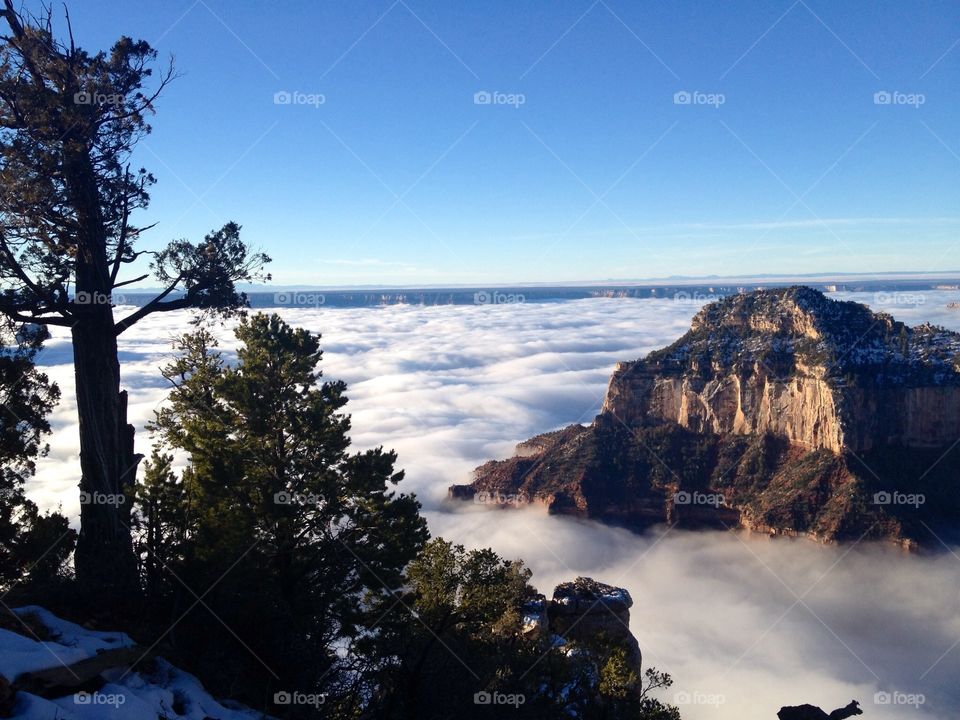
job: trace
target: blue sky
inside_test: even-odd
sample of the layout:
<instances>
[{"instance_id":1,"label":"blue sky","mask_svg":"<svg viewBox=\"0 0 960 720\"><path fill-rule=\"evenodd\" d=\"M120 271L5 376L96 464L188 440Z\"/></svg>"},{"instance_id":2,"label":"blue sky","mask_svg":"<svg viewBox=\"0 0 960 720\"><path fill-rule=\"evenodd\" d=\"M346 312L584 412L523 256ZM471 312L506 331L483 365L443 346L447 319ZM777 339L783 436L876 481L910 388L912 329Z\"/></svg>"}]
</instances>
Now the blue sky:
<instances>
[{"instance_id":1,"label":"blue sky","mask_svg":"<svg viewBox=\"0 0 960 720\"><path fill-rule=\"evenodd\" d=\"M217 0L70 2L75 37L88 49L108 46L120 33L147 39L183 73L159 102L153 132L138 149L138 160L159 178L145 221L160 223L145 242L158 246L175 237L197 238L230 219L242 223L246 239L272 254L275 281L282 284L422 284L629 279L675 275L960 270L960 4L954 2L778 0L759 2L625 2L621 0L440 2L436 0L352 0L345 2ZM488 104L476 104L476 92L500 93ZM297 93L290 104L275 103L275 94Z\"/></svg>"}]
</instances>

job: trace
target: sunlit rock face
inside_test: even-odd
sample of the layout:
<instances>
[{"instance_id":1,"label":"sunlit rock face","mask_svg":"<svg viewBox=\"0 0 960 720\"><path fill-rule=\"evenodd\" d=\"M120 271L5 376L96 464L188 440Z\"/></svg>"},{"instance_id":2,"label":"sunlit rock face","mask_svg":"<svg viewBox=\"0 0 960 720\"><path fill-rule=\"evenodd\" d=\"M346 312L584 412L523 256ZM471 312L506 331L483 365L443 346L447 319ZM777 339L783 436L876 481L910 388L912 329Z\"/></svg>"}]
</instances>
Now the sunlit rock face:
<instances>
[{"instance_id":1,"label":"sunlit rock face","mask_svg":"<svg viewBox=\"0 0 960 720\"><path fill-rule=\"evenodd\" d=\"M650 424L658 422L674 422L697 433L714 433L761 434L767 432L813 447L823 447L839 452L843 446L844 435L833 391L823 378L812 375L792 378L786 381L770 377L762 366L754 367L746 379L734 373L706 380L699 377L665 376L633 363L621 363L609 386L603 410L629 424Z\"/></svg>"},{"instance_id":2,"label":"sunlit rock face","mask_svg":"<svg viewBox=\"0 0 960 720\"><path fill-rule=\"evenodd\" d=\"M791 288L733 296L705 307L692 321L691 330L674 344L643 359L617 365L602 409L630 426L672 421L697 433L772 434L812 448L825 448L834 452L867 450L878 444L899 444L911 447L938 447L960 438L960 377L955 360L960 344L960 335L927 325L912 328L856 303L834 301L809 288Z\"/></svg>"},{"instance_id":3,"label":"sunlit rock face","mask_svg":"<svg viewBox=\"0 0 960 720\"><path fill-rule=\"evenodd\" d=\"M925 324L913 328L857 303L834 301L809 288L797 287L734 295L704 307L692 321L691 329L674 343L639 360L616 365L601 412L590 426L575 425L522 442L514 459L481 465L471 485L451 487L451 498L510 498L510 504L543 503L553 512L597 518L637 527L663 522L691 527L744 527L765 532L807 536L826 541L867 536L891 539L909 545L929 539L931 526L948 531L960 524L960 496L956 481L960 460L948 451L960 437L960 334Z\"/></svg>"}]
</instances>

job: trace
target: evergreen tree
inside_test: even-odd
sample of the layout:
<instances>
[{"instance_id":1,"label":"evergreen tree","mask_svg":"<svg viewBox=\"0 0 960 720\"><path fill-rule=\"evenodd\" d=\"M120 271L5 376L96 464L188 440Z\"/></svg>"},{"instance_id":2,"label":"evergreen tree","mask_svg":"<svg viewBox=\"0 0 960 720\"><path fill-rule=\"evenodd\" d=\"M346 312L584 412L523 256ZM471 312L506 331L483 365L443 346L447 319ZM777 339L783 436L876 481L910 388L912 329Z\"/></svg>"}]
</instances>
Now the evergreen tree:
<instances>
[{"instance_id":1,"label":"evergreen tree","mask_svg":"<svg viewBox=\"0 0 960 720\"><path fill-rule=\"evenodd\" d=\"M144 474L136 489L135 498L137 511L134 516L134 526L138 532L137 546L147 598L156 604L171 593L169 568L182 566L186 537L188 503L184 488L172 470L173 456L155 449L150 459L144 463Z\"/></svg>"},{"instance_id":2,"label":"evergreen tree","mask_svg":"<svg viewBox=\"0 0 960 720\"><path fill-rule=\"evenodd\" d=\"M600 636L588 644L562 640L542 626L534 629L524 617L544 600L529 583L531 572L519 561L506 561L489 549L469 550L439 538L432 539L408 568L406 590L361 648L379 672L370 674L370 686L357 694L373 700L364 710L368 717L414 720L487 718L507 713L516 720L577 717L601 720L680 720L678 711L649 696L653 690L671 685L670 676L649 668L642 684L638 671L630 666L624 649ZM496 708L487 703L494 693L500 696ZM353 708L342 710L338 716L349 717Z\"/></svg>"},{"instance_id":3,"label":"evergreen tree","mask_svg":"<svg viewBox=\"0 0 960 720\"><path fill-rule=\"evenodd\" d=\"M80 492L124 496L132 489L140 456L134 452L134 427L127 422L127 395L121 391L117 336L147 315L190 307L232 312L246 305L246 297L235 289L235 283L268 277L260 271L269 258L251 250L239 239L240 227L232 222L196 243L178 239L156 253L136 248L147 227L135 219L148 205L153 176L145 169L130 168L130 158L139 140L151 131L148 118L155 110L155 101L173 77L172 66L154 78L155 50L147 43L122 36L109 50L91 54L76 45L71 32L65 41L54 36L49 8L39 17L17 11L12 0L4 0L0 13L8 29L0 40L0 210L4 222L0 232L0 314L17 321L71 328L80 440ZM75 563L78 577L91 594L113 604L126 603L137 590L137 571L130 532L129 503L83 503ZM164 290L124 318L114 318L115 290L153 276ZM151 273L125 273L146 254L152 255Z\"/></svg>"},{"instance_id":4,"label":"evergreen tree","mask_svg":"<svg viewBox=\"0 0 960 720\"><path fill-rule=\"evenodd\" d=\"M35 367L34 360L48 334L45 328L0 319L0 591L5 592L23 581L38 583L54 579L62 573L76 541L76 533L69 528L68 521L59 513L41 513L35 504L25 497L23 485L33 475L37 458L45 456L49 450L42 438L51 431L47 417L59 398L59 388Z\"/></svg>"},{"instance_id":5,"label":"evergreen tree","mask_svg":"<svg viewBox=\"0 0 960 720\"><path fill-rule=\"evenodd\" d=\"M491 709L481 702L485 692L523 698L510 714L517 718L568 718L571 707L583 718L674 720L675 710L648 698L638 675L615 646L598 637L596 643L559 645L547 632L531 632L525 613L543 599L529 583L531 572L519 561L507 561L488 549L469 550L439 538L429 542L416 499L392 490L403 474L394 470L395 455L380 448L351 454L344 383L322 379L319 336L289 326L277 316L260 314L240 322L235 363L226 363L212 334L204 327L180 339L178 358L163 370L173 387L168 404L158 412L152 429L167 446L184 452L188 465L177 481L169 454L158 453L150 461L136 501L147 553L164 559L164 580L146 583L176 621L171 637L181 662L198 673L209 688L283 717L422 719L489 717ZM270 704L275 692L324 694L322 707Z\"/></svg>"},{"instance_id":6,"label":"evergreen tree","mask_svg":"<svg viewBox=\"0 0 960 720\"><path fill-rule=\"evenodd\" d=\"M393 491L403 474L394 470L396 455L378 448L358 453L349 452L350 418L341 411L347 402L344 382L321 380L319 336L289 326L276 315L257 315L239 323L236 365L226 366L209 331L202 329L179 341L180 356L163 373L174 385L169 405L157 414L153 429L168 446L186 452L190 464L181 481L190 508L181 560L174 570L184 582L181 603L192 604L194 595L204 599L176 631L177 645L206 669L205 678L235 690L238 682L259 701L266 689L307 692L343 693L348 679L344 662L335 651L363 633L377 607L402 583L403 571L428 538L416 498ZM140 514L149 512L139 499ZM171 558L170 547L158 551Z\"/></svg>"},{"instance_id":7,"label":"evergreen tree","mask_svg":"<svg viewBox=\"0 0 960 720\"><path fill-rule=\"evenodd\" d=\"M519 717L528 717L531 712L548 718L549 705L541 702L533 687L544 676L540 667L536 673L524 675L526 669L534 667L546 647L523 637L521 607L537 595L528 582L531 572L519 562L505 561L488 549L468 551L439 537L430 542L408 568L406 591L401 601L381 620L377 633L361 645L372 665L380 665L380 673L373 675L375 706L367 709L373 717L410 718L474 717L478 713L490 714L491 708L474 703L477 693L496 692L525 696ZM555 657L544 658L545 667L554 665Z\"/></svg>"}]
</instances>

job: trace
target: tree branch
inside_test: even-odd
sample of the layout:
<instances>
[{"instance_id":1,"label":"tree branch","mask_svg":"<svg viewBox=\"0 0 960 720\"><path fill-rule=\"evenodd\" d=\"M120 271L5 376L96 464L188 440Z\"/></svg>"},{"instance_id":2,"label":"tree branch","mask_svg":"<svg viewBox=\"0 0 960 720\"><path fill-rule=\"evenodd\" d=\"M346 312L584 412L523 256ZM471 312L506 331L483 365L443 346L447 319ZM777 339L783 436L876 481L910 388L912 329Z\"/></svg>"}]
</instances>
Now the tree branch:
<instances>
[{"instance_id":1,"label":"tree branch","mask_svg":"<svg viewBox=\"0 0 960 720\"><path fill-rule=\"evenodd\" d=\"M53 307L48 309L23 307L35 313L57 312L62 318L70 318L60 299L55 298L48 290L43 288L31 279L18 261L7 243L5 233L0 229L0 251L6 256L10 269L19 280L40 300ZM11 306L12 310L17 311L15 307Z\"/></svg>"},{"instance_id":2,"label":"tree branch","mask_svg":"<svg viewBox=\"0 0 960 720\"><path fill-rule=\"evenodd\" d=\"M111 287L116 288L131 284L150 277L150 273L147 273L135 278L115 283Z\"/></svg>"},{"instance_id":3,"label":"tree branch","mask_svg":"<svg viewBox=\"0 0 960 720\"><path fill-rule=\"evenodd\" d=\"M174 291L185 276L182 272L167 288L144 306L117 322L114 327L115 333L119 335L144 317L154 312L163 312L190 307L191 299L187 296L171 301L163 302L164 298Z\"/></svg>"},{"instance_id":4,"label":"tree branch","mask_svg":"<svg viewBox=\"0 0 960 720\"><path fill-rule=\"evenodd\" d=\"M121 264L126 245L128 226L130 202L130 194L124 194L123 208L121 220L121 226L118 235L117 245L110 278L112 284L116 287L115 283ZM129 164L123 172L129 175Z\"/></svg>"},{"instance_id":5,"label":"tree branch","mask_svg":"<svg viewBox=\"0 0 960 720\"><path fill-rule=\"evenodd\" d=\"M9 310L3 310L4 315L16 321L29 324L52 325L67 327L72 327L77 323L73 318L60 316L48 317L25 315L17 311Z\"/></svg>"}]
</instances>

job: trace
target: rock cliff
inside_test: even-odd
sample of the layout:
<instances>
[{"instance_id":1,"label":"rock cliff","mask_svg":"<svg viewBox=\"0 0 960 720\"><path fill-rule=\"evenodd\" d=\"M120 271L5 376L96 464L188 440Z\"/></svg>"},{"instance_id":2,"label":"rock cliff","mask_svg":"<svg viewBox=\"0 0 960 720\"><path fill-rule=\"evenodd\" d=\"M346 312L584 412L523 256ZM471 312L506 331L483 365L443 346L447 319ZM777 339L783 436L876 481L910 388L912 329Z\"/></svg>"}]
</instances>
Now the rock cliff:
<instances>
[{"instance_id":1,"label":"rock cliff","mask_svg":"<svg viewBox=\"0 0 960 720\"><path fill-rule=\"evenodd\" d=\"M704 307L694 319L690 330L673 344L636 361L620 363L613 373L600 414L589 427L576 425L523 442L514 458L480 466L471 485L451 487L451 497L498 504L540 502L553 512L577 514L637 526L663 522L692 526L745 527L774 533L805 534L823 540L882 536L909 544L929 538L933 526L950 532L960 519L959 452L952 452L960 437L960 334L928 325L911 327L857 303L835 301L810 288L795 287L735 295Z\"/></svg>"},{"instance_id":2,"label":"rock cliff","mask_svg":"<svg viewBox=\"0 0 960 720\"><path fill-rule=\"evenodd\" d=\"M705 307L694 319L690 331L671 346L640 360L617 365L602 410L629 425L670 421L698 433L772 434L812 448L864 451L878 444L900 444L913 447L938 447L960 438L960 373L956 364L960 335L927 325L913 328L857 303L834 301L807 287L736 295Z\"/></svg>"},{"instance_id":3,"label":"rock cliff","mask_svg":"<svg viewBox=\"0 0 960 720\"><path fill-rule=\"evenodd\" d=\"M522 610L524 637L549 640L549 646L564 653L577 652L588 662L589 670L585 675L595 681L601 668L615 650L622 650L627 667L638 677L642 675L642 656L638 641L629 628L630 610L634 602L626 589L605 584L588 577L577 577L574 581L564 582L555 587L552 598L548 600L541 594L525 604Z\"/></svg>"},{"instance_id":4,"label":"rock cliff","mask_svg":"<svg viewBox=\"0 0 960 720\"><path fill-rule=\"evenodd\" d=\"M575 581L562 583L555 588L552 600L546 608L550 631L568 640L588 642L602 636L609 642L626 650L628 662L639 674L643 662L638 642L629 629L630 609L633 603L631 596L625 589L604 584L590 578L578 577Z\"/></svg>"}]
</instances>

